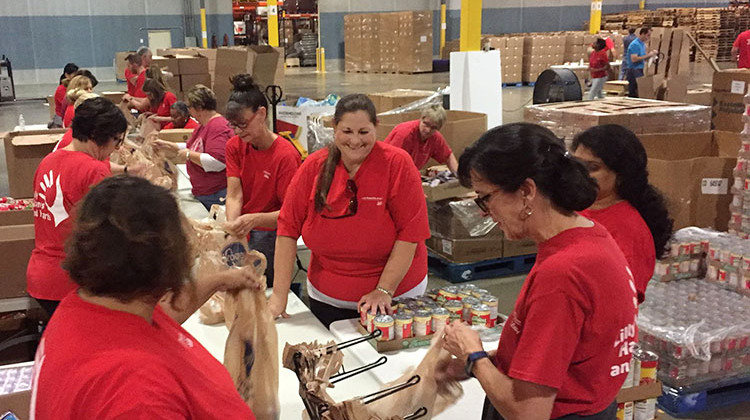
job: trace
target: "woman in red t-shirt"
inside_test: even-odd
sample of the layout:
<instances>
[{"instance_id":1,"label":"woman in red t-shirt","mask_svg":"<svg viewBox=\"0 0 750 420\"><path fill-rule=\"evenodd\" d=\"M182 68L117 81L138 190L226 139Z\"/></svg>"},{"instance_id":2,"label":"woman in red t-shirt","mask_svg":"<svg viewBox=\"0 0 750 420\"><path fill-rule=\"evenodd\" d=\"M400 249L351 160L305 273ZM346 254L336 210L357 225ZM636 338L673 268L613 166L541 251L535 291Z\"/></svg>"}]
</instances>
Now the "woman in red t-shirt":
<instances>
[{"instance_id":1,"label":"woman in red t-shirt","mask_svg":"<svg viewBox=\"0 0 750 420\"><path fill-rule=\"evenodd\" d=\"M65 99L68 82L72 79L74 74L79 68L75 63L69 63L65 65L62 75L60 77L60 82L54 93L55 115L52 122L49 124L49 128L62 127L62 120L64 116L66 104Z\"/></svg>"},{"instance_id":2,"label":"woman in red t-shirt","mask_svg":"<svg viewBox=\"0 0 750 420\"><path fill-rule=\"evenodd\" d=\"M66 102L66 106L62 123L63 128L67 128L71 126L72 121L75 114L75 102L84 94L93 92L93 83L87 76L79 75L72 78L68 85L68 89L65 96Z\"/></svg>"},{"instance_id":3,"label":"woman in red t-shirt","mask_svg":"<svg viewBox=\"0 0 750 420\"><path fill-rule=\"evenodd\" d=\"M43 334L35 359L35 377L32 384L31 413L35 419L106 419L141 418L166 419L255 419L253 413L237 391L229 373L205 348L180 325L220 288L263 287L253 270L228 270L219 274L192 280L190 273L193 260L177 202L167 190L138 177L120 175L105 180L91 189L81 204L69 247L69 254L63 264L78 288L65 297Z\"/></svg>"},{"instance_id":4,"label":"woman in red t-shirt","mask_svg":"<svg viewBox=\"0 0 750 420\"><path fill-rule=\"evenodd\" d=\"M608 78L607 76L607 72L610 66L609 61L608 48L605 40L598 37L592 46L594 50L590 55L589 64L589 69L591 76L591 86L588 97L589 100L602 99L605 97L603 93L603 87Z\"/></svg>"},{"instance_id":5,"label":"woman in red t-shirt","mask_svg":"<svg viewBox=\"0 0 750 420\"><path fill-rule=\"evenodd\" d=\"M127 123L121 112L111 101L101 97L88 100L79 106L72 127L72 143L46 156L39 164L34 179L34 210L35 244L27 269L27 288L30 295L38 300L41 305L51 317L57 305L75 286L61 266L65 255L64 244L71 230L77 203L86 195L90 187L110 175L109 156L123 141Z\"/></svg>"},{"instance_id":6,"label":"woman in red t-shirt","mask_svg":"<svg viewBox=\"0 0 750 420\"><path fill-rule=\"evenodd\" d=\"M596 198L596 184L583 164L566 152L564 144L548 129L529 123L517 123L497 127L487 132L463 153L459 162L459 177L463 185L472 187L479 196L475 200L479 208L493 217L508 240L532 239L539 247L537 261L525 281L513 311L505 322L496 355L484 353L478 332L457 321L444 329L442 346L457 357L438 369L440 375L454 379L476 377L487 395L482 419L516 418L521 419L546 419L563 417L567 419L614 419L616 411L615 398L628 373L628 367L637 338L636 320L637 308L636 290L624 256L604 227L576 213L590 206Z\"/></svg>"},{"instance_id":7,"label":"woman in red t-shirt","mask_svg":"<svg viewBox=\"0 0 750 420\"><path fill-rule=\"evenodd\" d=\"M249 74L236 75L232 80L234 90L227 105L227 118L236 135L226 143L226 169L227 183L226 200L227 230L238 237L248 236L249 248L258 250L266 256L268 263L266 274L268 287L272 287L274 280L274 262L277 227L277 221L282 204L285 199L290 182L301 162L300 155L290 143L270 130L266 124L268 104L266 97L259 89Z\"/></svg>"},{"instance_id":8,"label":"woman in red t-shirt","mask_svg":"<svg viewBox=\"0 0 750 420\"><path fill-rule=\"evenodd\" d=\"M418 296L425 292L427 281L427 255L424 241L430 236L425 202L419 173L408 153L402 149L376 140L377 117L375 107L366 95L354 94L342 98L337 104L333 118L335 139L328 147L309 156L295 176L279 216L276 265L277 277L269 304L274 316L284 315L296 251L296 241L301 235L311 252L307 288L312 311L326 327L336 320L359 317L359 311L392 313L391 302L394 296Z\"/></svg>"},{"instance_id":9,"label":"woman in red t-shirt","mask_svg":"<svg viewBox=\"0 0 750 420\"><path fill-rule=\"evenodd\" d=\"M171 106L170 113L171 122L164 126L163 129L195 129L199 128L199 123L191 117L188 105L182 101L177 101Z\"/></svg>"},{"instance_id":10,"label":"woman in red t-shirt","mask_svg":"<svg viewBox=\"0 0 750 420\"><path fill-rule=\"evenodd\" d=\"M209 211L213 204L223 205L227 192L226 149L227 142L234 134L227 120L216 111L217 103L214 92L206 86L196 85L185 94L188 105L178 101L173 108L179 104L185 106L198 121L200 125L196 128L187 143L178 143L160 140L156 140L156 145L159 149L168 150L176 154L184 154L190 181L192 185L192 193ZM186 119L191 121L189 113Z\"/></svg>"},{"instance_id":11,"label":"woman in red t-shirt","mask_svg":"<svg viewBox=\"0 0 750 420\"><path fill-rule=\"evenodd\" d=\"M604 125L591 128L575 136L572 145L573 154L586 164L592 177L597 181L599 189L596 202L581 214L604 225L618 244L627 259L635 280L639 302L643 302L647 285L653 274L656 258L661 258L666 251L666 246L672 234L673 222L669 215L664 196L648 183L647 158L646 152L636 135L628 129L618 125Z\"/></svg>"},{"instance_id":12,"label":"woman in red t-shirt","mask_svg":"<svg viewBox=\"0 0 750 420\"><path fill-rule=\"evenodd\" d=\"M149 112L153 115L148 118L160 124L160 128L164 128L167 124L171 122L171 116L170 111L173 104L177 102L176 96L171 92L165 89L165 87L155 79L147 78L143 86L143 90L146 94L151 107Z\"/></svg>"}]
</instances>

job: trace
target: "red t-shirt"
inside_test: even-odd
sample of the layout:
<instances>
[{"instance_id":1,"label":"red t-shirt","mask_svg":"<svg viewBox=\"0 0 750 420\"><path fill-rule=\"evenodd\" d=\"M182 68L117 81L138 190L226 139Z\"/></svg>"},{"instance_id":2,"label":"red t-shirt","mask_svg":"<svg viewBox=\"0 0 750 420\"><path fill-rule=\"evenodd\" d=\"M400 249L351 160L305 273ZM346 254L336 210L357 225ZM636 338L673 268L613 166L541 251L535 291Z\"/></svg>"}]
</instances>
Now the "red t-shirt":
<instances>
[{"instance_id":1,"label":"red t-shirt","mask_svg":"<svg viewBox=\"0 0 750 420\"><path fill-rule=\"evenodd\" d=\"M198 122L191 118L189 118L186 124L183 128L184 129L196 129L200 127L200 125ZM169 122L161 129L175 129L174 124L173 122Z\"/></svg>"},{"instance_id":2,"label":"red t-shirt","mask_svg":"<svg viewBox=\"0 0 750 420\"><path fill-rule=\"evenodd\" d=\"M82 152L63 150L58 150L44 157L37 168L34 179L34 217L35 245L27 269L27 288L30 295L39 299L60 300L77 287L60 265L65 257L64 245L72 229L77 204L88 192L91 187L111 174L109 161L100 161Z\"/></svg>"},{"instance_id":3,"label":"red t-shirt","mask_svg":"<svg viewBox=\"0 0 750 420\"><path fill-rule=\"evenodd\" d=\"M738 48L739 51L738 68L750 68L750 29L739 34L732 46Z\"/></svg>"},{"instance_id":4,"label":"red t-shirt","mask_svg":"<svg viewBox=\"0 0 750 420\"><path fill-rule=\"evenodd\" d=\"M187 148L193 151L201 153L206 153L218 160L222 162L226 162L225 154L226 150L227 142L233 135L233 130L228 126L228 122L223 116L219 116L208 121L206 126L198 126L186 144ZM187 168L192 186L192 193L196 196L202 196L214 194L223 189L227 188L227 172L224 170L217 172L206 172L198 165L191 161L187 163Z\"/></svg>"},{"instance_id":5,"label":"red t-shirt","mask_svg":"<svg viewBox=\"0 0 750 420\"><path fill-rule=\"evenodd\" d=\"M513 378L558 389L551 415L553 419L570 414L591 415L602 411L613 402L628 373L628 366L637 337L635 320L637 312L636 290L624 256L603 226L596 223L594 227L569 229L540 244L536 263L527 277L512 312L503 329L494 363L501 372Z\"/></svg>"},{"instance_id":6,"label":"red t-shirt","mask_svg":"<svg viewBox=\"0 0 750 420\"><path fill-rule=\"evenodd\" d=\"M71 143L73 139L72 134L72 128L69 128L64 134L60 141L56 144L54 150L53 148L53 152L59 149L65 148L67 146Z\"/></svg>"},{"instance_id":7,"label":"red t-shirt","mask_svg":"<svg viewBox=\"0 0 750 420\"><path fill-rule=\"evenodd\" d=\"M411 156L414 163L419 170L432 158L442 164L446 163L452 151L447 142L440 132L436 132L430 137L422 142L419 130L420 120L415 120L402 123L398 125L389 133L384 142L403 149Z\"/></svg>"},{"instance_id":8,"label":"red t-shirt","mask_svg":"<svg viewBox=\"0 0 750 420\"><path fill-rule=\"evenodd\" d=\"M172 92L166 91L163 98L161 102L158 106L152 106L151 112L161 117L170 117L171 113L170 111L171 107L177 100L176 96ZM160 123L162 130L166 125L170 123L169 121Z\"/></svg>"},{"instance_id":9,"label":"red t-shirt","mask_svg":"<svg viewBox=\"0 0 750 420\"><path fill-rule=\"evenodd\" d=\"M609 62L608 54L606 49L599 51L593 51L590 56L590 63L589 65L590 69L597 68L601 68L606 66ZM591 70L591 78L599 78L606 77L607 73L606 69L598 71Z\"/></svg>"},{"instance_id":10,"label":"red t-shirt","mask_svg":"<svg viewBox=\"0 0 750 420\"><path fill-rule=\"evenodd\" d=\"M110 309L84 301L74 292L64 299L44 332L35 360L36 377L33 384L31 411L38 420L61 419L256 419L236 390L228 371L193 337L172 319L157 305L154 311L152 324L137 315Z\"/></svg>"},{"instance_id":11,"label":"red t-shirt","mask_svg":"<svg viewBox=\"0 0 750 420\"><path fill-rule=\"evenodd\" d=\"M579 213L583 216L592 219L604 226L609 232L622 251L632 271L638 295L639 304L645 299L645 292L649 281L653 275L655 264L655 249L653 237L646 223L636 209L628 201L622 201L618 203L603 209L595 210L588 209Z\"/></svg>"},{"instance_id":12,"label":"red t-shirt","mask_svg":"<svg viewBox=\"0 0 750 420\"><path fill-rule=\"evenodd\" d=\"M145 81L146 77L145 69L137 75L136 83L132 83L132 79L136 76L127 68L125 70L125 77L127 85L127 93L134 97L141 98L145 98L146 96L142 89L143 85Z\"/></svg>"},{"instance_id":13,"label":"red t-shirt","mask_svg":"<svg viewBox=\"0 0 750 420\"><path fill-rule=\"evenodd\" d=\"M417 286L427 275L427 254L424 242L430 235L426 208L420 175L405 151L382 142L376 142L372 150L360 167L353 179L357 187L357 212L352 216L335 219L322 217L326 215L333 217L347 215L352 193L347 187L348 173L341 161L337 166L327 198L329 209L318 213L314 207L314 197L319 172L328 155L327 148L310 155L294 177L278 220L278 235L297 238L301 235L311 252L308 277L313 286L323 294L342 301L355 302L375 288L396 240L417 243L415 254L409 269L395 292L396 297Z\"/></svg>"},{"instance_id":14,"label":"red t-shirt","mask_svg":"<svg viewBox=\"0 0 750 420\"><path fill-rule=\"evenodd\" d=\"M239 178L242 184L243 198L242 214L273 212L281 209L289 186L301 162L300 155L291 143L279 136L275 140L267 150L258 150L248 143L242 141L239 136L234 136L226 143L226 176ZM255 228L259 230L273 230L264 228Z\"/></svg>"},{"instance_id":15,"label":"red t-shirt","mask_svg":"<svg viewBox=\"0 0 750 420\"><path fill-rule=\"evenodd\" d=\"M63 128L67 128L71 127L72 122L75 115L75 108L73 104L68 104L68 106L66 107L63 119Z\"/></svg>"},{"instance_id":16,"label":"red t-shirt","mask_svg":"<svg viewBox=\"0 0 750 420\"><path fill-rule=\"evenodd\" d=\"M65 114L65 109L67 105L66 94L67 91L65 85L59 84L54 94L55 111L55 115L59 116L62 118Z\"/></svg>"}]
</instances>

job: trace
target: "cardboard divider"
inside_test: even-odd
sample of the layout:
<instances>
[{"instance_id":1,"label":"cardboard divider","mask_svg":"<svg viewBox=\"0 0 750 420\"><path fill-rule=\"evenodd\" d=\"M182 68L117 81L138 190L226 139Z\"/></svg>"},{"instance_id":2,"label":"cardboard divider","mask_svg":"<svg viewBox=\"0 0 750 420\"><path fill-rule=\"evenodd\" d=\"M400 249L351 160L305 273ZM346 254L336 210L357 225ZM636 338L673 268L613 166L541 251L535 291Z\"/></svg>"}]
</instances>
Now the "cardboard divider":
<instances>
[{"instance_id":1,"label":"cardboard divider","mask_svg":"<svg viewBox=\"0 0 750 420\"><path fill-rule=\"evenodd\" d=\"M49 130L39 130L7 133L4 138L6 165L8 172L9 194L13 197L33 197L33 185L34 175L39 164L43 158L53 150L55 145L63 136L65 129L53 129Z\"/></svg>"},{"instance_id":2,"label":"cardboard divider","mask_svg":"<svg viewBox=\"0 0 750 420\"><path fill-rule=\"evenodd\" d=\"M34 224L26 224L22 225L0 226L0 255L3 255L3 264L0 265L0 298L10 298L26 296L26 271L32 250L34 249Z\"/></svg>"}]
</instances>

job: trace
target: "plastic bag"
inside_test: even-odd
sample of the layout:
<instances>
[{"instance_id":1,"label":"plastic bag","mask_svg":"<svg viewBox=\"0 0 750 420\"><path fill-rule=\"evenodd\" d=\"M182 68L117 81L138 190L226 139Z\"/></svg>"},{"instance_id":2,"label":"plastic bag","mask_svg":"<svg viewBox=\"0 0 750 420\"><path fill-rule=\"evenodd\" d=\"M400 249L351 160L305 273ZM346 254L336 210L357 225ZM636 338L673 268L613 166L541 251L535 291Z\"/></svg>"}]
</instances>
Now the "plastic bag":
<instances>
[{"instance_id":1,"label":"plastic bag","mask_svg":"<svg viewBox=\"0 0 750 420\"><path fill-rule=\"evenodd\" d=\"M498 224L489 216L483 216L474 200L457 200L449 203L454 215L469 232L470 236L475 237L483 236L489 233Z\"/></svg>"}]
</instances>

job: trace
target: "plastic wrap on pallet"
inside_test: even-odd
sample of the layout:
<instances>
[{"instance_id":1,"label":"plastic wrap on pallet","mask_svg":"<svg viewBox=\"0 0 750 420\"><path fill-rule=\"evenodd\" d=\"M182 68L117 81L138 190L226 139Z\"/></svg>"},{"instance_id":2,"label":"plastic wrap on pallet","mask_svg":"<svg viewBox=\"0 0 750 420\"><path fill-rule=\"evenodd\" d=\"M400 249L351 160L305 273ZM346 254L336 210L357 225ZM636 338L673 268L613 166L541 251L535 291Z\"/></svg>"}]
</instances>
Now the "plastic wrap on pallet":
<instances>
[{"instance_id":1,"label":"plastic wrap on pallet","mask_svg":"<svg viewBox=\"0 0 750 420\"><path fill-rule=\"evenodd\" d=\"M454 215L467 230L472 237L479 237L487 234L498 224L488 216L483 216L473 199L463 200L451 201L449 205Z\"/></svg>"},{"instance_id":2,"label":"plastic wrap on pallet","mask_svg":"<svg viewBox=\"0 0 750 420\"><path fill-rule=\"evenodd\" d=\"M308 119L308 150L310 154L321 149L333 141L333 128L325 126L325 121L329 119L334 113L330 112L317 115L313 118ZM388 115L405 113L424 109L435 104L442 104L442 97L447 88L443 89L439 89L434 93L427 97L402 106L378 115Z\"/></svg>"}]
</instances>

